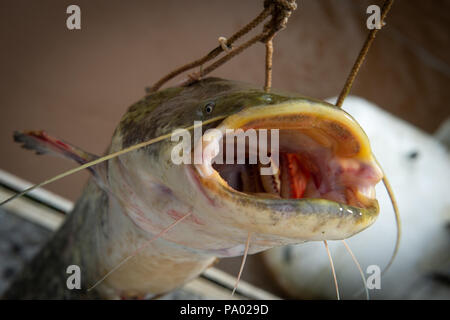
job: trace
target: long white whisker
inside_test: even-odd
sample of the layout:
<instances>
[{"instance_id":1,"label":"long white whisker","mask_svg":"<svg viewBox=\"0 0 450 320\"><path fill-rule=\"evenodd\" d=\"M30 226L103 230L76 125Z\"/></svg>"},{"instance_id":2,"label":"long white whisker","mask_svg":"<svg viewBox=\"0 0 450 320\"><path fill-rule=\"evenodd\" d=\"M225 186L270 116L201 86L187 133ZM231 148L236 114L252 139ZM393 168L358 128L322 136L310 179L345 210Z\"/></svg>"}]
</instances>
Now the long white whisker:
<instances>
[{"instance_id":1,"label":"long white whisker","mask_svg":"<svg viewBox=\"0 0 450 320\"><path fill-rule=\"evenodd\" d=\"M241 265L240 270L237 277L236 282L231 295L233 296L238 286L243 270L246 260L248 253L251 235L251 232L249 232L247 238L246 244L242 261Z\"/></svg>"},{"instance_id":2,"label":"long white whisker","mask_svg":"<svg viewBox=\"0 0 450 320\"><path fill-rule=\"evenodd\" d=\"M327 241L326 240L322 241L324 242L327 253L330 263L334 280L336 292L337 300L340 300L339 288L338 287L337 279L333 262L330 251L328 245Z\"/></svg>"},{"instance_id":3,"label":"long white whisker","mask_svg":"<svg viewBox=\"0 0 450 320\"><path fill-rule=\"evenodd\" d=\"M366 299L369 300L370 300L369 291L367 287L367 284L365 276L361 267L355 256L352 251L344 239L342 242L351 256L360 273L362 279L364 284L364 288L366 293Z\"/></svg>"},{"instance_id":4,"label":"long white whisker","mask_svg":"<svg viewBox=\"0 0 450 320\"><path fill-rule=\"evenodd\" d=\"M193 213L191 212L182 217L175 221L166 228L146 242L144 245L136 250L131 254L125 258L94 284L94 285L87 289L87 291L91 291L92 290L102 282L109 276L129 260L143 250L148 247L151 243L159 238L169 231L175 226L183 220L188 217Z\"/></svg>"},{"instance_id":5,"label":"long white whisker","mask_svg":"<svg viewBox=\"0 0 450 320\"><path fill-rule=\"evenodd\" d=\"M168 133L163 135L118 151L108 155L104 156L75 168L71 169L40 183L34 185L8 198L0 203L0 207L1 206L15 199L20 197L37 188L42 187L46 185L61 179L65 177L78 172L95 165L127 153L131 151L135 150L166 139L171 137L172 133ZM204 121L198 124L183 128L187 130L191 130L202 125L208 124L225 118L227 116L219 116Z\"/></svg>"},{"instance_id":6,"label":"long white whisker","mask_svg":"<svg viewBox=\"0 0 450 320\"><path fill-rule=\"evenodd\" d=\"M402 231L401 223L401 219L396 199L393 192L392 188L385 174L383 178L383 183L385 187L391 202L394 212L397 230L396 241L395 245L394 250L388 263L384 268L381 274L382 277L385 273L390 267L394 261L398 253Z\"/></svg>"}]
</instances>

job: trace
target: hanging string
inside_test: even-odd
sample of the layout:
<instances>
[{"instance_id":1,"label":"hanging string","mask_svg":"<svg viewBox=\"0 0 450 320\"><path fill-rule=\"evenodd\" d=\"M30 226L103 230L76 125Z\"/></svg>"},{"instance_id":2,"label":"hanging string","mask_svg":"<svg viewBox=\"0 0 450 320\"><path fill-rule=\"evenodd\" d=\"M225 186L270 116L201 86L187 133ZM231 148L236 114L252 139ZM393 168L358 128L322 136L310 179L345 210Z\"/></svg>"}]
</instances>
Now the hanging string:
<instances>
[{"instance_id":1,"label":"hanging string","mask_svg":"<svg viewBox=\"0 0 450 320\"><path fill-rule=\"evenodd\" d=\"M227 62L231 59L258 42L262 42L271 46L272 40L276 33L285 28L292 11L296 10L297 6L295 0L266 0L264 3L264 10L248 24L241 29L225 41L219 41L220 45L201 58L180 67L167 74L155 83L149 90L150 93L157 91L168 81L184 72L197 67L202 67L200 71L190 75L188 79L181 85L188 85L200 79ZM263 31L243 44L234 48L232 44L237 40L249 32L265 20L269 15L273 17L264 26ZM223 52L227 52L225 56L205 68L201 66L215 58ZM268 74L266 70L266 80ZM265 86L267 88L267 80Z\"/></svg>"},{"instance_id":2,"label":"hanging string","mask_svg":"<svg viewBox=\"0 0 450 320\"><path fill-rule=\"evenodd\" d=\"M349 93L360 68L364 61L379 29L375 28L370 31L366 40L348 76L344 86L336 102L336 106L341 107L345 99ZM386 0L382 8L381 16L380 20L381 28L384 24L384 21L394 1L395 0Z\"/></svg>"}]
</instances>

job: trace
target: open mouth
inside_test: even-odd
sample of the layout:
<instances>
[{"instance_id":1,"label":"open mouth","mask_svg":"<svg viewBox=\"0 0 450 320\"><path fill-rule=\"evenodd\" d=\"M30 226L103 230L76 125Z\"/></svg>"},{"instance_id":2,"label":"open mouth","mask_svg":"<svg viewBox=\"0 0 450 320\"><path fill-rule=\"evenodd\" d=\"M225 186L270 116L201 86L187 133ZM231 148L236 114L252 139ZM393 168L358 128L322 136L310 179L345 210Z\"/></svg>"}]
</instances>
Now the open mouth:
<instances>
[{"instance_id":1,"label":"open mouth","mask_svg":"<svg viewBox=\"0 0 450 320\"><path fill-rule=\"evenodd\" d=\"M195 167L204 177L206 171L209 177L231 191L254 197L273 199L322 199L361 208L371 207L375 201L375 185L382 179L382 173L372 156L367 138L356 122L341 110L324 106L302 105L298 111L291 105L287 104L283 106L255 108L230 117L218 128L222 134L204 135L204 148L214 142L219 145L220 151L213 154L204 154L203 163ZM241 136L236 136L236 129L241 129ZM262 128L267 134L260 134ZM235 129L227 133L227 129Z\"/></svg>"}]
</instances>

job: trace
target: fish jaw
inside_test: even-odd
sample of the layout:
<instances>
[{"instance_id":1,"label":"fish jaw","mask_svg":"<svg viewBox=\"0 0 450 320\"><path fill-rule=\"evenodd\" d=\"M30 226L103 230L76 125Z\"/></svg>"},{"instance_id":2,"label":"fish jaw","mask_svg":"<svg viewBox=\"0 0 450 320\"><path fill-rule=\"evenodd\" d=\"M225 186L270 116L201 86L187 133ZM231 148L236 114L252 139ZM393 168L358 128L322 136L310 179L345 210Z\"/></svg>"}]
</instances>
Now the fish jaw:
<instances>
[{"instance_id":1,"label":"fish jaw","mask_svg":"<svg viewBox=\"0 0 450 320\"><path fill-rule=\"evenodd\" d=\"M321 187L316 187L315 193L311 191L308 197L291 199L275 195L244 192L231 187L228 180L212 165L212 157L204 152L202 164L193 165L187 168L187 174L191 176L191 182L198 192L198 203L203 203L197 211L209 211L219 223L260 235L267 240L271 236L269 244L276 245L306 241L332 240L345 239L360 232L374 223L378 215L379 209L375 194L374 188L384 175L373 157L367 136L353 118L342 110L323 102L312 101L307 99L300 99L275 105L251 107L226 118L217 128L221 134L216 132L214 137L204 135L202 147L205 151L212 140L216 142L225 136L226 129L280 129L280 150L295 151L298 140L313 141L311 145L318 146L317 162L322 181ZM302 132L296 137L296 131Z\"/></svg>"}]
</instances>

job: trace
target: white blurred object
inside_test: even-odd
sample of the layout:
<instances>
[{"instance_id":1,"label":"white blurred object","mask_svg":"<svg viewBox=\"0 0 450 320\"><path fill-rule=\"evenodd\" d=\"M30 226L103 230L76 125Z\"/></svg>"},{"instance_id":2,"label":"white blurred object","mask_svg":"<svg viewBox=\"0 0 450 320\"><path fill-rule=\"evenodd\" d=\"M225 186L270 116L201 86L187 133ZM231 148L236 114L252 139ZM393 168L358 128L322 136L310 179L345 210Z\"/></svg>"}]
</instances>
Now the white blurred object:
<instances>
[{"instance_id":1,"label":"white blurred object","mask_svg":"<svg viewBox=\"0 0 450 320\"><path fill-rule=\"evenodd\" d=\"M450 299L450 158L447 149L433 137L386 112L366 100L356 97L347 97L343 108L357 120L369 137L374 154L382 166L390 182L397 199L401 215L403 232L398 256L391 267L381 279L381 289L373 289L369 291L372 299ZM293 246L276 248L264 253L265 262L282 288L291 296L297 298L320 298L335 299L336 295L328 258L323 242L314 242ZM392 206L382 183L378 183L376 190L380 206L380 214L376 223L360 234L346 240L365 272L369 265L376 265L383 269L389 260L394 248L396 233L395 221ZM365 298L363 283L358 270L341 241L328 241L334 261L342 299Z\"/></svg>"},{"instance_id":2,"label":"white blurred object","mask_svg":"<svg viewBox=\"0 0 450 320\"><path fill-rule=\"evenodd\" d=\"M440 126L434 135L436 138L438 140L449 148L450 148L450 118L447 118Z\"/></svg>"}]
</instances>

